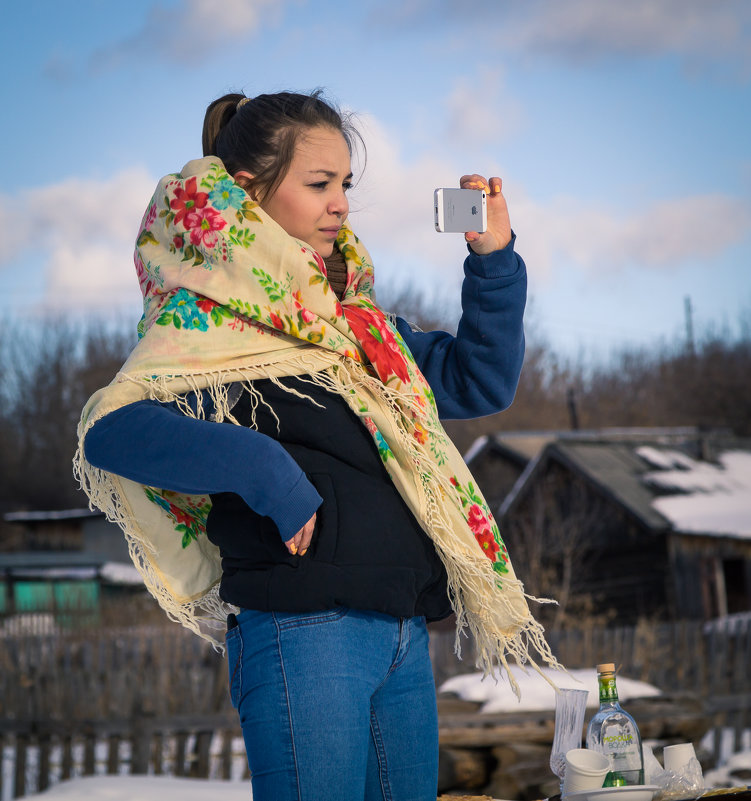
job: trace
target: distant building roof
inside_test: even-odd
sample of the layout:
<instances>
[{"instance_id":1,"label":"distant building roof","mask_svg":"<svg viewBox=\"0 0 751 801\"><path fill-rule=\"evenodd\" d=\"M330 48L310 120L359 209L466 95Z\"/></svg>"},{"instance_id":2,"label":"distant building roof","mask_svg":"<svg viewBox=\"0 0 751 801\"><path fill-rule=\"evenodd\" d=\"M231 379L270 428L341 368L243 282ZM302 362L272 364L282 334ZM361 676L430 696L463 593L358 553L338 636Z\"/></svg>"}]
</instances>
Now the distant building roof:
<instances>
[{"instance_id":1,"label":"distant building roof","mask_svg":"<svg viewBox=\"0 0 751 801\"><path fill-rule=\"evenodd\" d=\"M86 518L103 516L103 512L84 508L77 509L58 510L48 511L22 511L7 513L3 516L5 521L11 523L41 522L45 521L82 519Z\"/></svg>"},{"instance_id":2,"label":"distant building roof","mask_svg":"<svg viewBox=\"0 0 751 801\"><path fill-rule=\"evenodd\" d=\"M84 551L26 551L24 552L0 552L0 578L9 575L14 578L63 579L67 578L81 580L98 577L109 584L134 585L143 584L143 580L132 563L112 562L106 555Z\"/></svg>"},{"instance_id":3,"label":"distant building roof","mask_svg":"<svg viewBox=\"0 0 751 801\"><path fill-rule=\"evenodd\" d=\"M468 466L480 453L489 448L498 450L524 464L538 456L548 444L553 442L570 441L623 442L631 441L660 443L665 444L698 440L703 435L699 428L693 427L609 427L611 428L572 430L549 430L498 432L494 434L481 436L471 445L464 458Z\"/></svg>"}]
</instances>

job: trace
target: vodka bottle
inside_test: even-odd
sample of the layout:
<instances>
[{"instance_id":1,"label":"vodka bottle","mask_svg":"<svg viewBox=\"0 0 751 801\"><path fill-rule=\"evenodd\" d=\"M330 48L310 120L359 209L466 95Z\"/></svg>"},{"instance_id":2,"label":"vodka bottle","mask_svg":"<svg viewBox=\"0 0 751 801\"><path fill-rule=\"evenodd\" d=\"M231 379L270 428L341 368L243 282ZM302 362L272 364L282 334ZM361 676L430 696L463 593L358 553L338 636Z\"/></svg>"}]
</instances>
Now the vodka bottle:
<instances>
[{"instance_id":1,"label":"vodka bottle","mask_svg":"<svg viewBox=\"0 0 751 801\"><path fill-rule=\"evenodd\" d=\"M600 707L588 725L586 740L586 747L604 753L610 759L610 771L605 781L605 786L632 785L641 785L644 781L644 770L641 740L638 728L633 718L619 704L615 678L615 665L611 663L597 665Z\"/></svg>"}]
</instances>

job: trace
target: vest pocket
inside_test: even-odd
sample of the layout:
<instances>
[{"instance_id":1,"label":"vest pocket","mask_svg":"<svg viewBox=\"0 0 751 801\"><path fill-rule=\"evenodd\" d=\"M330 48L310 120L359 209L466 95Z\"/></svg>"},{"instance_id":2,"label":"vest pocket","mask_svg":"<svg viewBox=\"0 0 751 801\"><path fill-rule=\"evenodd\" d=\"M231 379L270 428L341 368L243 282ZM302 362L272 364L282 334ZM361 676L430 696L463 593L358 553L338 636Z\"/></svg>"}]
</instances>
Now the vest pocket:
<instances>
[{"instance_id":1,"label":"vest pocket","mask_svg":"<svg viewBox=\"0 0 751 801\"><path fill-rule=\"evenodd\" d=\"M333 481L330 475L326 473L311 473L307 476L321 497L323 501L317 512L315 527L309 552L303 559L311 558L317 561L332 563L335 559L338 535L338 512Z\"/></svg>"}]
</instances>

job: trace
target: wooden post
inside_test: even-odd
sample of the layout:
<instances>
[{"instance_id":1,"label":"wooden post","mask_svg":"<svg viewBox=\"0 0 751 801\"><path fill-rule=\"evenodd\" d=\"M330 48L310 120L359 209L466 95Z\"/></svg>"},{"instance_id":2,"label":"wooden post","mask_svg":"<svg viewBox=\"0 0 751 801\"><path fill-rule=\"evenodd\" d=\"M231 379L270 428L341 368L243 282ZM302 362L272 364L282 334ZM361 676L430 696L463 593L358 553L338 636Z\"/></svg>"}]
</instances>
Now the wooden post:
<instances>
[{"instance_id":1,"label":"wooden post","mask_svg":"<svg viewBox=\"0 0 751 801\"><path fill-rule=\"evenodd\" d=\"M27 753L29 738L27 734L23 733L16 734L15 774L14 783L14 798L20 798L26 795L26 775Z\"/></svg>"},{"instance_id":2,"label":"wooden post","mask_svg":"<svg viewBox=\"0 0 751 801\"><path fill-rule=\"evenodd\" d=\"M42 733L39 738L39 769L38 784L37 788L39 792L45 791L50 785L50 766L51 744L51 736L47 733Z\"/></svg>"},{"instance_id":3,"label":"wooden post","mask_svg":"<svg viewBox=\"0 0 751 801\"><path fill-rule=\"evenodd\" d=\"M187 734L184 730L176 733L176 745L174 775L178 777L182 777L186 775L186 756Z\"/></svg>"},{"instance_id":4,"label":"wooden post","mask_svg":"<svg viewBox=\"0 0 751 801\"><path fill-rule=\"evenodd\" d=\"M210 749L213 733L210 731L201 731L197 733L194 748L194 757L190 769L190 776L196 778L209 778L210 768Z\"/></svg>"},{"instance_id":5,"label":"wooden post","mask_svg":"<svg viewBox=\"0 0 751 801\"><path fill-rule=\"evenodd\" d=\"M87 731L84 741L84 753L83 776L91 776L95 775L96 769L96 737L94 731Z\"/></svg>"},{"instance_id":6,"label":"wooden post","mask_svg":"<svg viewBox=\"0 0 751 801\"><path fill-rule=\"evenodd\" d=\"M121 738L119 734L110 734L108 740L107 775L117 775L119 772L119 765L120 761L119 750Z\"/></svg>"},{"instance_id":7,"label":"wooden post","mask_svg":"<svg viewBox=\"0 0 751 801\"><path fill-rule=\"evenodd\" d=\"M152 739L154 775L162 775L164 771L163 762L163 755L164 737L161 732L155 732Z\"/></svg>"},{"instance_id":8,"label":"wooden post","mask_svg":"<svg viewBox=\"0 0 751 801\"><path fill-rule=\"evenodd\" d=\"M222 780L230 780L232 777L231 773L232 769L232 751L233 733L229 730L222 731L222 745L220 759L220 768Z\"/></svg>"},{"instance_id":9,"label":"wooden post","mask_svg":"<svg viewBox=\"0 0 751 801\"><path fill-rule=\"evenodd\" d=\"M61 780L67 780L71 778L72 774L73 761L72 746L72 737L70 734L66 734L63 738L62 743L62 753L61 776Z\"/></svg>"},{"instance_id":10,"label":"wooden post","mask_svg":"<svg viewBox=\"0 0 751 801\"><path fill-rule=\"evenodd\" d=\"M150 754L151 729L140 723L132 729L131 746L131 774L136 775L143 775L148 774Z\"/></svg>"}]
</instances>

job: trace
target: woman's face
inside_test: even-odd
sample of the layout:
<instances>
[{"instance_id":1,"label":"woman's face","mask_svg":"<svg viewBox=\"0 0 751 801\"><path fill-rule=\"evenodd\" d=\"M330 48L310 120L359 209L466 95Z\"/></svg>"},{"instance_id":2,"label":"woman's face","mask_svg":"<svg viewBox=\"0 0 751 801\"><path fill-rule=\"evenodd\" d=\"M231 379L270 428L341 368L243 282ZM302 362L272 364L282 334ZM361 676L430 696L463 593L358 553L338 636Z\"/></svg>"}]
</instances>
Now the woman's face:
<instances>
[{"instance_id":1,"label":"woman's face","mask_svg":"<svg viewBox=\"0 0 751 801\"><path fill-rule=\"evenodd\" d=\"M320 125L300 135L289 170L281 183L274 193L260 202L261 207L289 234L307 243L324 258L332 254L336 237L349 209L346 191L351 187L352 175L349 148L340 132Z\"/></svg>"}]
</instances>

